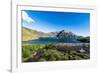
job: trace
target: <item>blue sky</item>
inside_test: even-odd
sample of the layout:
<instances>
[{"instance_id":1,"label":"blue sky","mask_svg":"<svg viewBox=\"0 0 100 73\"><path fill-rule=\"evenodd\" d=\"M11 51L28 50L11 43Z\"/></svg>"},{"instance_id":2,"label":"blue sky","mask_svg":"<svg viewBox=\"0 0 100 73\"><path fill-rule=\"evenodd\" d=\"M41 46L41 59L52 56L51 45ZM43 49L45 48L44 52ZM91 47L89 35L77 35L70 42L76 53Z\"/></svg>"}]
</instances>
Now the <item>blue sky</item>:
<instances>
[{"instance_id":1,"label":"blue sky","mask_svg":"<svg viewBox=\"0 0 100 73\"><path fill-rule=\"evenodd\" d=\"M78 35L87 36L89 36L90 26L90 14L88 13L83 13L67 12L58 12L38 11L23 10L22 13L22 26L35 30L40 31L47 33L50 32L54 32L64 30L70 32L72 32Z\"/></svg>"}]
</instances>

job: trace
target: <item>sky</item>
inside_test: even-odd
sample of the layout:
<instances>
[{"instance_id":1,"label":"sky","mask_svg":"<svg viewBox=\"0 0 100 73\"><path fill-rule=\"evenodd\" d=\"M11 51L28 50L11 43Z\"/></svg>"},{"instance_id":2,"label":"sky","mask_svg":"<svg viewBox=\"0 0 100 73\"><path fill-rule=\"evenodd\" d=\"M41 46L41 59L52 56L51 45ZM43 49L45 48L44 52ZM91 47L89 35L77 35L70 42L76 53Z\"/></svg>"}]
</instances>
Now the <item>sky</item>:
<instances>
[{"instance_id":1,"label":"sky","mask_svg":"<svg viewBox=\"0 0 100 73\"><path fill-rule=\"evenodd\" d=\"M23 10L22 13L22 26L25 27L35 30L47 33L50 32L57 32L63 30L65 30L67 32L72 32L76 34L76 35L85 36L89 36L90 28L90 14L88 13L68 12L58 12L42 11L35 11L27 10Z\"/></svg>"}]
</instances>

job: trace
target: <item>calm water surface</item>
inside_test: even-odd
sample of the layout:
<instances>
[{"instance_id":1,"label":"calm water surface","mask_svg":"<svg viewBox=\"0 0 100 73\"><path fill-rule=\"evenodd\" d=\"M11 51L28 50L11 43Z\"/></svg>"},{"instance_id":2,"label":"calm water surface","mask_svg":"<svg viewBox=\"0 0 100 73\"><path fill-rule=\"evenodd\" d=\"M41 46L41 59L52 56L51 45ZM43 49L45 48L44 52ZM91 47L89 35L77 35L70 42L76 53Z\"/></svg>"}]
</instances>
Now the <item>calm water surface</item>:
<instances>
[{"instance_id":1,"label":"calm water surface","mask_svg":"<svg viewBox=\"0 0 100 73\"><path fill-rule=\"evenodd\" d=\"M75 38L62 38L50 37L44 37L46 38L41 38L33 40L25 41L22 42L25 43L36 44L40 44L53 43L80 43L80 41L79 41Z\"/></svg>"}]
</instances>

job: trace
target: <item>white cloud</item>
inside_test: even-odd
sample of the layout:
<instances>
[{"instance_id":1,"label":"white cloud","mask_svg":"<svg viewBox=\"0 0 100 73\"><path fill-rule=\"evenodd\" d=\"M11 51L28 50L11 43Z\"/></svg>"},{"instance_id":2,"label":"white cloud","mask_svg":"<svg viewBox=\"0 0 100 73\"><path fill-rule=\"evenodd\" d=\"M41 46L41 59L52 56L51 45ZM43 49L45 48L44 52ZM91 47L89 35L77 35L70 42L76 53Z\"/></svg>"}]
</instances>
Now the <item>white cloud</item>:
<instances>
[{"instance_id":1,"label":"white cloud","mask_svg":"<svg viewBox=\"0 0 100 73\"><path fill-rule=\"evenodd\" d=\"M35 20L30 17L24 10L22 13L22 18L25 23L30 24L35 23Z\"/></svg>"}]
</instances>

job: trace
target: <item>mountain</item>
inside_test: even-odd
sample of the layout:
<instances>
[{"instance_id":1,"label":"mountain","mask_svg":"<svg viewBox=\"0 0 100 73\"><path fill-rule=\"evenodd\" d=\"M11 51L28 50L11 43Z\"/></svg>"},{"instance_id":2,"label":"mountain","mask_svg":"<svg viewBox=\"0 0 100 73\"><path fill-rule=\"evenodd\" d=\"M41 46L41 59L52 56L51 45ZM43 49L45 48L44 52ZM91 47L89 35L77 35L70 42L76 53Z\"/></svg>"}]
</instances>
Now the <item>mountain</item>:
<instances>
[{"instance_id":1,"label":"mountain","mask_svg":"<svg viewBox=\"0 0 100 73\"><path fill-rule=\"evenodd\" d=\"M34 30L24 27L22 27L22 41L25 41L34 39L38 39L39 37L45 35L43 34L45 33Z\"/></svg>"},{"instance_id":2,"label":"mountain","mask_svg":"<svg viewBox=\"0 0 100 73\"><path fill-rule=\"evenodd\" d=\"M37 39L41 37L55 37L62 38L63 37L76 38L77 36L71 32L66 32L63 30L64 31L54 32L46 33L39 31L31 29L24 27L22 27L22 41L29 41L27 40Z\"/></svg>"},{"instance_id":3,"label":"mountain","mask_svg":"<svg viewBox=\"0 0 100 73\"><path fill-rule=\"evenodd\" d=\"M66 38L64 37L73 38L77 38L77 37L74 33L70 32L66 32L63 30L62 30L58 32L56 36L56 37L61 38Z\"/></svg>"},{"instance_id":4,"label":"mountain","mask_svg":"<svg viewBox=\"0 0 100 73\"><path fill-rule=\"evenodd\" d=\"M26 41L34 39L37 39L41 37L55 37L56 35L57 34L53 32L47 33L43 33L45 32L38 31L24 27L22 27L22 41Z\"/></svg>"}]
</instances>

